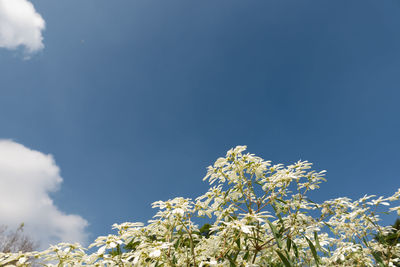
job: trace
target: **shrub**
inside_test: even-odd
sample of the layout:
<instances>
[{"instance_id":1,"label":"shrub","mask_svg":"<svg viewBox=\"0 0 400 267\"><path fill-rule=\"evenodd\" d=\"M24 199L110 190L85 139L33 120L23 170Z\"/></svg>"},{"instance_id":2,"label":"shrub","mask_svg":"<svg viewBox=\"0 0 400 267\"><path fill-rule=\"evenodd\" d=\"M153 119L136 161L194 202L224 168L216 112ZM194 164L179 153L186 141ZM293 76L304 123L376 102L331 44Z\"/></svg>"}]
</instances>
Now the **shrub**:
<instances>
[{"instance_id":1,"label":"shrub","mask_svg":"<svg viewBox=\"0 0 400 267\"><path fill-rule=\"evenodd\" d=\"M376 238L390 235L393 240L398 240L400 232L397 228L379 226L381 210L386 208L388 212L397 212L400 216L400 206L390 207L390 203L399 201L400 189L392 196L386 198L367 195L358 200L343 197L319 203L312 202L307 196L308 191L317 189L324 180L324 171L317 172L310 169L312 164L306 161L299 161L291 165L273 164L245 151L246 146L239 146L228 151L225 157L218 158L214 164L209 167L205 178L210 184L209 191L194 200L180 197L171 200L153 202L153 208L159 209L154 217L145 225L141 223L125 223L112 225L117 234L99 237L88 248L96 247L95 252L90 253L78 244L59 244L41 252L36 252L13 254L0 254L0 264L18 260L18 265L28 265L31 258L36 258L47 266L59 265L64 266L86 265L95 266L302 266L394 266L399 263L400 245L396 242L383 242ZM197 218L207 218L209 223L199 227L196 223Z\"/></svg>"}]
</instances>

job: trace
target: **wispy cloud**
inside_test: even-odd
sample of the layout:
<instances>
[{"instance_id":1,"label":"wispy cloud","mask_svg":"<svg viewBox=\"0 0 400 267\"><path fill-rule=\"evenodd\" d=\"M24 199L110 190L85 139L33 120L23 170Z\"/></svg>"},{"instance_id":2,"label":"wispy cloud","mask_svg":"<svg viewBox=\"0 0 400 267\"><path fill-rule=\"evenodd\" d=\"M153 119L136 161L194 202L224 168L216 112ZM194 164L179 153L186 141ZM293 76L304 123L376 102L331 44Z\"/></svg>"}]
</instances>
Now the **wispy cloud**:
<instances>
[{"instance_id":1,"label":"wispy cloud","mask_svg":"<svg viewBox=\"0 0 400 267\"><path fill-rule=\"evenodd\" d=\"M42 32L45 27L45 22L39 13L37 13L32 3L26 0L0 0L0 47L8 49L16 49L19 47L24 47L27 54L31 54L44 48Z\"/></svg>"},{"instance_id":2,"label":"wispy cloud","mask_svg":"<svg viewBox=\"0 0 400 267\"><path fill-rule=\"evenodd\" d=\"M87 239L87 235L85 229L88 224L81 216L68 214L61 211L54 204L49 194L59 189L62 180L59 168L56 164L52 156L44 154L38 151L32 150L18 143L8 140L0 140L0 224L17 227L21 222L25 222L25 231L31 236L40 242L42 248L46 247L50 244L54 244L62 241L86 243Z\"/></svg>"}]
</instances>

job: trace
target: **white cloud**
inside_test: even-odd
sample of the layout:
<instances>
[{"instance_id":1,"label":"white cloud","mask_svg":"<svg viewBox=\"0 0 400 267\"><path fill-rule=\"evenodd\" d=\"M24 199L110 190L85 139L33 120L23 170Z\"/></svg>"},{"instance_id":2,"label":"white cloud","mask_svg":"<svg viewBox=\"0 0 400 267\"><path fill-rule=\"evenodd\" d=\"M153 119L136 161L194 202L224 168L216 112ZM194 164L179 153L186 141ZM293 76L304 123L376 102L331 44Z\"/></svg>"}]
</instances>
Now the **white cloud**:
<instances>
[{"instance_id":1,"label":"white cloud","mask_svg":"<svg viewBox=\"0 0 400 267\"><path fill-rule=\"evenodd\" d=\"M48 193L58 190L63 179L61 178L59 169L51 155L47 155L38 151L32 150L18 143L8 140L0 140L0 224L16 227L21 223L25 223L25 230L28 235L39 241L42 248L46 247L50 244L55 244L62 241L67 242L78 242L85 244L87 240L87 236L85 229L88 224L86 220L77 215L66 214L58 209L54 204Z\"/></svg>"},{"instance_id":2,"label":"white cloud","mask_svg":"<svg viewBox=\"0 0 400 267\"><path fill-rule=\"evenodd\" d=\"M37 13L32 3L27 0L0 0L0 47L10 49L15 49L21 46L24 46L27 53L32 53L42 49L44 46L42 40L43 40L42 33L45 27L45 22L39 13Z\"/></svg>"}]
</instances>

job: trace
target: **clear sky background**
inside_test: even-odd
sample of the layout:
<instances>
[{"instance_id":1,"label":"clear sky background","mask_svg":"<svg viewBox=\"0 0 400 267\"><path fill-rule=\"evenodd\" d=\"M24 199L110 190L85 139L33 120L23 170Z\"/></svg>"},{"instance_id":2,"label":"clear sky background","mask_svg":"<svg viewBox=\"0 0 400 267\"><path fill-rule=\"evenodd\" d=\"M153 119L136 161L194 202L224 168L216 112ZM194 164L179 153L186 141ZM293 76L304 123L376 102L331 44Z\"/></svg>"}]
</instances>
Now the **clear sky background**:
<instances>
[{"instance_id":1,"label":"clear sky background","mask_svg":"<svg viewBox=\"0 0 400 267\"><path fill-rule=\"evenodd\" d=\"M97 236L111 233L111 224L126 221L147 221L154 213L150 203L179 196L196 198L208 189L207 183L202 181L208 165L235 145L247 145L249 152L276 163L291 163L300 159L313 162L316 170L327 170L327 182L311 196L317 201L343 196L358 198L365 194L390 195L400 187L400 89L400 2L396 0L337 0L333 1L315 0L73 0L32 0L35 9L45 22L46 28L35 27L43 38L42 45L1 45L0 54L0 138L4 139L1 153L6 160L10 151L18 150L29 158L33 150L39 151L44 165L60 169L49 174L41 169L31 179L28 171L14 176L18 185L7 189L5 181L2 188L22 201L44 172L55 185L40 190L39 198L51 199L61 222L65 215L77 225L76 239L91 241ZM9 221L1 215L0 224L24 220L29 230L29 217L23 214ZM54 226L56 239L63 239L69 232ZM15 158L17 172L21 170L19 153ZM34 212L37 202L33 196L29 201ZM46 154L52 154L55 162L48 158ZM40 220L49 221L45 215Z\"/></svg>"}]
</instances>

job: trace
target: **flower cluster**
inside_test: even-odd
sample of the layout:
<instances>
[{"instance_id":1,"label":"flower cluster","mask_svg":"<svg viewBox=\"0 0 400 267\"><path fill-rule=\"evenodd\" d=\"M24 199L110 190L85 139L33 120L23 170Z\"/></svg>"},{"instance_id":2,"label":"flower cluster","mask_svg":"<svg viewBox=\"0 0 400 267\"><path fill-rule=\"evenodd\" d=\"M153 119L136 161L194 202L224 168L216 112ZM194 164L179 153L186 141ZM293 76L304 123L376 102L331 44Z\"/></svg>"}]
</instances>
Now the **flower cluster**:
<instances>
[{"instance_id":1,"label":"flower cluster","mask_svg":"<svg viewBox=\"0 0 400 267\"><path fill-rule=\"evenodd\" d=\"M339 198L319 203L312 202L307 196L308 191L317 189L324 180L324 171L318 172L311 170L312 164L306 161L299 161L291 165L273 164L245 151L246 146L237 146L210 166L204 179L210 183L210 188L205 194L193 200L179 197L168 201L158 201L152 204L158 210L154 217L145 225L141 223L125 223L113 226L117 234L99 237L86 249L77 244L68 244L62 243L39 252L0 254L0 266L25 266L37 264L47 266L223 266L400 266L400 230L379 225L380 215L386 207L386 212L397 212L400 216L400 206L394 205L399 201L400 190L390 197L365 196L358 200ZM210 222L201 227L196 223L200 217ZM391 243L377 237L390 236ZM91 248L96 248L90 253Z\"/></svg>"}]
</instances>

